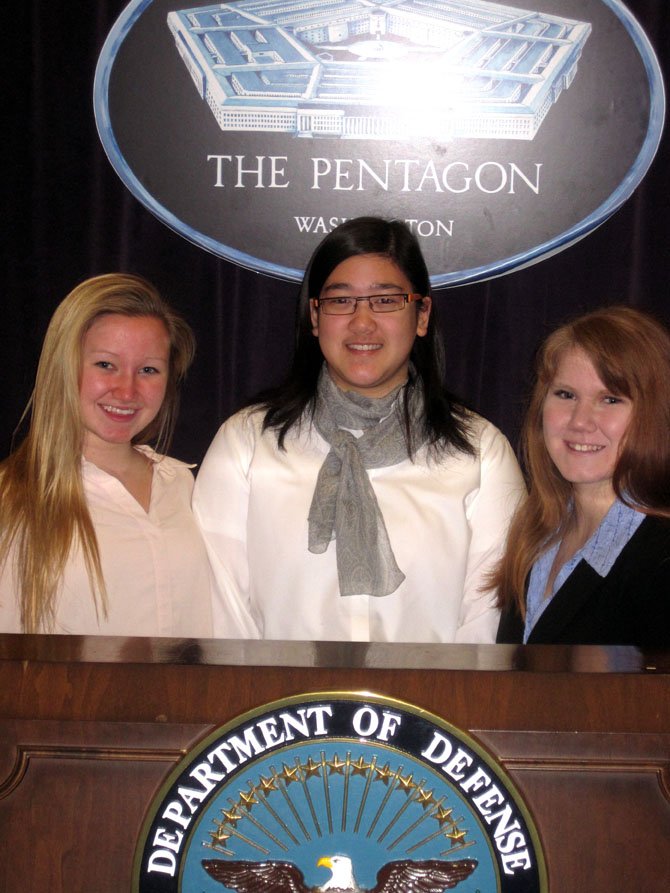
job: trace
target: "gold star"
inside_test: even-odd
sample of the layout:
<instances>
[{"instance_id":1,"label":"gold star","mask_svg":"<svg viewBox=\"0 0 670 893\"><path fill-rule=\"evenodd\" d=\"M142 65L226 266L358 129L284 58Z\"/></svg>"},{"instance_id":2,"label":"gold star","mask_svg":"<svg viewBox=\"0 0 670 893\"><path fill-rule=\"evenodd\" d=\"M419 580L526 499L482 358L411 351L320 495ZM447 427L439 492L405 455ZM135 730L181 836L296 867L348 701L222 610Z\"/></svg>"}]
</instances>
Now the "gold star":
<instances>
[{"instance_id":1,"label":"gold star","mask_svg":"<svg viewBox=\"0 0 670 893\"><path fill-rule=\"evenodd\" d=\"M422 788L418 789L417 802L425 809L431 805L435 803L432 791L427 791Z\"/></svg>"},{"instance_id":2,"label":"gold star","mask_svg":"<svg viewBox=\"0 0 670 893\"><path fill-rule=\"evenodd\" d=\"M404 793L408 795L411 791L413 789L417 787L415 783L414 784L412 780L414 776L411 774L405 778L401 776L398 777L398 783L399 787Z\"/></svg>"},{"instance_id":3,"label":"gold star","mask_svg":"<svg viewBox=\"0 0 670 893\"><path fill-rule=\"evenodd\" d=\"M463 830L459 830L455 827L453 831L449 832L445 832L445 837L456 843L461 840L467 835L467 831Z\"/></svg>"},{"instance_id":4,"label":"gold star","mask_svg":"<svg viewBox=\"0 0 670 893\"><path fill-rule=\"evenodd\" d=\"M389 780L393 773L391 772L388 761L383 768L375 767L374 771L378 777L374 780L379 780L383 782L388 787Z\"/></svg>"},{"instance_id":5,"label":"gold star","mask_svg":"<svg viewBox=\"0 0 670 893\"><path fill-rule=\"evenodd\" d=\"M289 784L299 780L298 769L297 765L293 770L284 764L283 765L283 770L281 774L287 787Z\"/></svg>"},{"instance_id":6,"label":"gold star","mask_svg":"<svg viewBox=\"0 0 670 893\"><path fill-rule=\"evenodd\" d=\"M226 821L229 825L234 827L242 818L241 814L237 813L234 809L230 811L222 810L221 811Z\"/></svg>"},{"instance_id":7,"label":"gold star","mask_svg":"<svg viewBox=\"0 0 670 893\"><path fill-rule=\"evenodd\" d=\"M438 822L441 827L449 821L449 819L453 812L453 808L445 809L439 808L433 816Z\"/></svg>"},{"instance_id":8,"label":"gold star","mask_svg":"<svg viewBox=\"0 0 670 893\"><path fill-rule=\"evenodd\" d=\"M364 776L369 769L372 764L366 764L362 756L361 755L357 761L352 761L351 765L353 768L353 775L359 775Z\"/></svg>"},{"instance_id":9,"label":"gold star","mask_svg":"<svg viewBox=\"0 0 670 893\"><path fill-rule=\"evenodd\" d=\"M210 836L214 842L220 844L225 843L229 838L230 840L231 835L225 833L223 826L219 826L216 831L209 831Z\"/></svg>"},{"instance_id":10,"label":"gold star","mask_svg":"<svg viewBox=\"0 0 670 893\"><path fill-rule=\"evenodd\" d=\"M343 775L343 768L347 765L345 761L340 761L336 753L333 759L327 763L330 769L329 774L332 775L336 773L342 775Z\"/></svg>"},{"instance_id":11,"label":"gold star","mask_svg":"<svg viewBox=\"0 0 670 893\"><path fill-rule=\"evenodd\" d=\"M241 804L247 811L251 811L253 805L257 804L258 800L255 797L255 790L252 788L248 793L243 791L240 792L240 796Z\"/></svg>"},{"instance_id":12,"label":"gold star","mask_svg":"<svg viewBox=\"0 0 670 893\"><path fill-rule=\"evenodd\" d=\"M262 777L261 775L260 780L260 787L265 794L271 791L277 790L275 779Z\"/></svg>"},{"instance_id":13,"label":"gold star","mask_svg":"<svg viewBox=\"0 0 670 893\"><path fill-rule=\"evenodd\" d=\"M305 778L307 779L313 776L319 777L320 769L320 765L314 762L310 755L306 764L302 767L305 774Z\"/></svg>"}]
</instances>

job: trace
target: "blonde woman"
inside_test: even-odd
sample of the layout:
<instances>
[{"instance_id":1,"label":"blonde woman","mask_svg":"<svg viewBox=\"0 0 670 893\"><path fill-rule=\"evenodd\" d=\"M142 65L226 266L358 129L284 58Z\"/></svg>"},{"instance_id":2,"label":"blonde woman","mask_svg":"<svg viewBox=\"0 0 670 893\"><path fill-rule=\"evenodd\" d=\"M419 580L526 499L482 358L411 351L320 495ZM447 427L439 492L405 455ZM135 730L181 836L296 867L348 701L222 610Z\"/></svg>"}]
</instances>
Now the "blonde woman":
<instances>
[{"instance_id":1,"label":"blonde woman","mask_svg":"<svg viewBox=\"0 0 670 893\"><path fill-rule=\"evenodd\" d=\"M194 337L188 325L164 303L151 283L129 274L107 274L90 279L77 286L55 310L44 341L34 389L26 414L30 416L29 433L17 449L0 465L0 631L11 632L205 637L211 633L209 568L204 546L189 509L194 477L188 466L161 454L171 439L177 406L177 387L194 357ZM147 445L156 441L158 453Z\"/></svg>"}]
</instances>

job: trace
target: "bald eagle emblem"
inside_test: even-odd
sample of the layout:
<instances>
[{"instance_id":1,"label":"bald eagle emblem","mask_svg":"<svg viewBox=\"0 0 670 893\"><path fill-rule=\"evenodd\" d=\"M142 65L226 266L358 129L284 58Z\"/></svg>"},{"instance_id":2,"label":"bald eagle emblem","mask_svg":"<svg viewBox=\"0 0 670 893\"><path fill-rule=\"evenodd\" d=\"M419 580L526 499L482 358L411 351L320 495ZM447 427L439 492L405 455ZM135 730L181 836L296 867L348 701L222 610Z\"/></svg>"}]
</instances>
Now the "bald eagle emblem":
<instances>
[{"instance_id":1,"label":"bald eagle emblem","mask_svg":"<svg viewBox=\"0 0 670 893\"><path fill-rule=\"evenodd\" d=\"M316 865L330 869L332 877L321 886L311 887L306 885L302 871L292 862L270 860L261 862L245 861L203 860L202 865L211 877L238 893L438 893L454 887L472 873L478 864L476 860L451 861L436 859L391 861L382 866L378 872L375 886L368 890L361 888L355 880L351 858L345 855L334 855L320 858Z\"/></svg>"}]
</instances>

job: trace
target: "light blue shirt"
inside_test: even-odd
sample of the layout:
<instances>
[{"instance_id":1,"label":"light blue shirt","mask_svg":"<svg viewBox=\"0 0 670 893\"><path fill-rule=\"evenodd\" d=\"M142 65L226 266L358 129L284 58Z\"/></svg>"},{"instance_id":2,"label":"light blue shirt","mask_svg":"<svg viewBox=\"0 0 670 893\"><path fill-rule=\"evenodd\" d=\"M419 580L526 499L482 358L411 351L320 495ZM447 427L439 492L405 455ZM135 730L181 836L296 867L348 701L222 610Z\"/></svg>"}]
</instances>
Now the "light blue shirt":
<instances>
[{"instance_id":1,"label":"light blue shirt","mask_svg":"<svg viewBox=\"0 0 670 893\"><path fill-rule=\"evenodd\" d=\"M613 504L596 530L582 548L563 564L555 578L552 590L548 597L544 597L548 579L552 566L560 545L560 540L555 543L537 559L531 571L527 595L527 607L523 642L527 642L533 628L551 600L583 558L602 578L608 574L621 552L644 519L644 514L629 507L617 499Z\"/></svg>"}]
</instances>

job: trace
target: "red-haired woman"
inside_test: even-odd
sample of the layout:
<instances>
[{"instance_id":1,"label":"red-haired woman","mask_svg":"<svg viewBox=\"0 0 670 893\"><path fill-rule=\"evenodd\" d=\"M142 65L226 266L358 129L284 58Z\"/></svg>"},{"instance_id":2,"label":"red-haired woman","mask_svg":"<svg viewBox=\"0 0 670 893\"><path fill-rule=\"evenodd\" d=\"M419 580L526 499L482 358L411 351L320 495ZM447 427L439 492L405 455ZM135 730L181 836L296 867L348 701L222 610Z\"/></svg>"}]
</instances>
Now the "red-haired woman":
<instances>
[{"instance_id":1,"label":"red-haired woman","mask_svg":"<svg viewBox=\"0 0 670 893\"><path fill-rule=\"evenodd\" d=\"M558 329L548 338L539 353L536 382L524 428L522 445L529 479L529 497L518 510L510 528L506 552L493 579L502 613L497 642L589 644L627 644L642 647L670 647L670 334L654 318L628 307L613 307L589 313Z\"/></svg>"}]
</instances>

